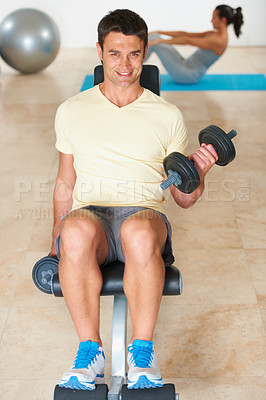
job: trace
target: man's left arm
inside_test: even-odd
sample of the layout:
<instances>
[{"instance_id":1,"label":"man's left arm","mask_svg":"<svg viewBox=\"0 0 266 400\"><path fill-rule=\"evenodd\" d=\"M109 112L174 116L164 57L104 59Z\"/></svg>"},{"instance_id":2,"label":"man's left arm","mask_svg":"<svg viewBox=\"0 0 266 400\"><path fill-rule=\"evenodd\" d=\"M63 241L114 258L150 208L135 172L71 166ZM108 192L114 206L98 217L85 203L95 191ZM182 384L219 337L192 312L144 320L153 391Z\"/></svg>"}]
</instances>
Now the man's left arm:
<instances>
[{"instance_id":1,"label":"man's left arm","mask_svg":"<svg viewBox=\"0 0 266 400\"><path fill-rule=\"evenodd\" d=\"M186 194L177 189L174 185L170 185L170 190L173 197L176 203L183 208L189 208L193 206L200 197L203 192L204 188L204 179L206 175L218 159L218 156L214 149L212 145L208 144L202 144L200 148L188 158L191 160L193 160L195 168L196 168L200 178L200 185L195 191L190 194Z\"/></svg>"}]
</instances>

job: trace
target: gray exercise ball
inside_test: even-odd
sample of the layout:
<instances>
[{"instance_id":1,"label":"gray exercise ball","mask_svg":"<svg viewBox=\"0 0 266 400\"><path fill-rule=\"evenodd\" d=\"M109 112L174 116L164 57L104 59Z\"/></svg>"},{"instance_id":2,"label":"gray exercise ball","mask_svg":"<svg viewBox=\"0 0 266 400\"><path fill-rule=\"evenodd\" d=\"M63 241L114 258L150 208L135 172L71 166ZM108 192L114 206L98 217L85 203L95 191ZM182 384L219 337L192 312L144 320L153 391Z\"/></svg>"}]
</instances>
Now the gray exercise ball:
<instances>
[{"instance_id":1,"label":"gray exercise ball","mask_svg":"<svg viewBox=\"0 0 266 400\"><path fill-rule=\"evenodd\" d=\"M25 8L14 11L6 17L0 25L0 54L7 64L19 71L23 73L35 73L47 67L55 59L60 47L60 33L55 23L48 15L41 11L29 8Z\"/></svg>"}]
</instances>

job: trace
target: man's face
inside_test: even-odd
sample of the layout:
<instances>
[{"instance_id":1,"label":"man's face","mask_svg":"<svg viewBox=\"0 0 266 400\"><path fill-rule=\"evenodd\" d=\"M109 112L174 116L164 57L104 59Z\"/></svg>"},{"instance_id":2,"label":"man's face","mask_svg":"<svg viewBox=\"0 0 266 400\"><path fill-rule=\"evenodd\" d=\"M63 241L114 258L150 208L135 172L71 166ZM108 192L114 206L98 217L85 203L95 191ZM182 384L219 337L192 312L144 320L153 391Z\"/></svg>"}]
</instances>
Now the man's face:
<instances>
[{"instance_id":1,"label":"man's face","mask_svg":"<svg viewBox=\"0 0 266 400\"><path fill-rule=\"evenodd\" d=\"M116 86L123 87L128 87L138 82L142 69L142 64L146 54L147 49L146 47L144 55L144 44L141 39L134 35L129 35L129 36L116 32L110 32L105 38L104 40L103 51L97 42L97 48L99 56L103 63L105 82L111 83Z\"/></svg>"}]
</instances>

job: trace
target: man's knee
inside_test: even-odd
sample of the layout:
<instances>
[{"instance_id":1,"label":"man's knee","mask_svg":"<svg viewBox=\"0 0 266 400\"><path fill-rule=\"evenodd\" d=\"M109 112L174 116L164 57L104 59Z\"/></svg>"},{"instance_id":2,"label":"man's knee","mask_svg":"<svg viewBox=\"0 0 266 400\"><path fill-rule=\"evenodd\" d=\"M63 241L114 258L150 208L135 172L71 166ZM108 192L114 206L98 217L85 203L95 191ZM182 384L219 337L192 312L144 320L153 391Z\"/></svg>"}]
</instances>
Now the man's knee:
<instances>
[{"instance_id":1,"label":"man's knee","mask_svg":"<svg viewBox=\"0 0 266 400\"><path fill-rule=\"evenodd\" d=\"M121 228L121 238L122 250L125 256L135 257L145 259L153 257L155 255L160 256L164 247L167 236L167 229L164 234L164 227L162 224L162 230L158 229L159 225L155 223L151 218L141 219L135 218L124 222Z\"/></svg>"},{"instance_id":2,"label":"man's knee","mask_svg":"<svg viewBox=\"0 0 266 400\"><path fill-rule=\"evenodd\" d=\"M78 214L73 212L73 214L71 213L62 221L60 229L61 244L62 252L67 253L69 257L82 255L86 251L96 251L101 242L103 233L98 221L95 216L88 217L82 214L83 213Z\"/></svg>"}]
</instances>

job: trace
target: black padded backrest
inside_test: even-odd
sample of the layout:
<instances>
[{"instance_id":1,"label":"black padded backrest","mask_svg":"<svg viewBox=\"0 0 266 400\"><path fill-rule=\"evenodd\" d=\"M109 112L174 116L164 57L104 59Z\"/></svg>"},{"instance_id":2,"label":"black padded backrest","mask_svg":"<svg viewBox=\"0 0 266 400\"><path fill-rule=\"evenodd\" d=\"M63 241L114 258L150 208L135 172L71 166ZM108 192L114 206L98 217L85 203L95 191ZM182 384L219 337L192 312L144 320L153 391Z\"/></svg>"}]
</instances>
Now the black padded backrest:
<instances>
[{"instance_id":1,"label":"black padded backrest","mask_svg":"<svg viewBox=\"0 0 266 400\"><path fill-rule=\"evenodd\" d=\"M143 67L140 79L140 82L141 86L145 88L150 90L159 96L160 96L160 76L158 67L154 65L148 65L144 64ZM104 79L104 75L103 66L99 65L95 67L94 72L94 85L96 85L102 83Z\"/></svg>"}]
</instances>

